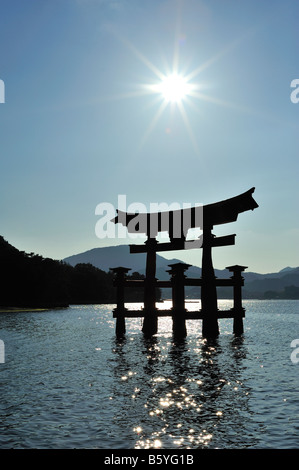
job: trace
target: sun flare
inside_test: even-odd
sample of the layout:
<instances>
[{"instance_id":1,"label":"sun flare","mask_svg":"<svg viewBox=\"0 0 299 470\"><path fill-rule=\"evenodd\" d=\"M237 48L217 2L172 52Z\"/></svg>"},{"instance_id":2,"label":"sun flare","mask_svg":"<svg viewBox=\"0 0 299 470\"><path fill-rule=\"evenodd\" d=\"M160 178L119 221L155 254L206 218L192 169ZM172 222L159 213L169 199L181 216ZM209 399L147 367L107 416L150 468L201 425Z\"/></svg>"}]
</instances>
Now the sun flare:
<instances>
[{"instance_id":1,"label":"sun flare","mask_svg":"<svg viewBox=\"0 0 299 470\"><path fill-rule=\"evenodd\" d=\"M160 93L166 102L178 103L185 99L190 94L192 90L192 86L185 77L174 73L163 78L160 83L154 86L153 91Z\"/></svg>"},{"instance_id":2,"label":"sun flare","mask_svg":"<svg viewBox=\"0 0 299 470\"><path fill-rule=\"evenodd\" d=\"M180 38L176 36L172 67L165 60L163 70L158 67L133 44L126 38L114 32L123 43L149 70L154 75L150 82L137 84L133 91L120 95L119 98L132 98L149 95L156 95L156 99L151 102L157 105L157 109L144 134L140 146L143 146L145 142L153 131L166 109L170 107L171 113L171 119L177 111L181 116L187 132L192 143L196 154L200 154L196 137L193 131L189 117L189 111L203 112L195 103L197 102L206 102L248 113L253 111L246 108L219 98L213 95L207 94L204 90L212 86L202 81L198 82L197 78L203 71L209 67L216 61L221 58L239 44L240 38L229 44L213 56L192 70L180 67ZM171 127L167 126L165 132L171 134Z\"/></svg>"}]
</instances>

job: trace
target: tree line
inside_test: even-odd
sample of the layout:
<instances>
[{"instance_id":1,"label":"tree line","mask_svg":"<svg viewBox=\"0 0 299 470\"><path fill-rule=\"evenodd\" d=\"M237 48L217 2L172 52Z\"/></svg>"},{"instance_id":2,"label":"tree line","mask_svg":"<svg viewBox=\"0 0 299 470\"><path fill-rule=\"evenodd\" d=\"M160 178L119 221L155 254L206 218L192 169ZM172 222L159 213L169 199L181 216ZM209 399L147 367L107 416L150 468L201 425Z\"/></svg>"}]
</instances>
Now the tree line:
<instances>
[{"instance_id":1,"label":"tree line","mask_svg":"<svg viewBox=\"0 0 299 470\"><path fill-rule=\"evenodd\" d=\"M8 243L4 238L0 235L0 263L2 274L2 279L0 287L0 307L44 308L65 307L71 304L116 303L116 289L113 284L114 276L112 272L106 272L89 264L80 263L73 267L65 262L43 257L37 254L20 251ZM127 288L125 300L130 303L134 301L143 302L143 288ZM142 279L145 277L138 273L132 273L127 279Z\"/></svg>"}]
</instances>

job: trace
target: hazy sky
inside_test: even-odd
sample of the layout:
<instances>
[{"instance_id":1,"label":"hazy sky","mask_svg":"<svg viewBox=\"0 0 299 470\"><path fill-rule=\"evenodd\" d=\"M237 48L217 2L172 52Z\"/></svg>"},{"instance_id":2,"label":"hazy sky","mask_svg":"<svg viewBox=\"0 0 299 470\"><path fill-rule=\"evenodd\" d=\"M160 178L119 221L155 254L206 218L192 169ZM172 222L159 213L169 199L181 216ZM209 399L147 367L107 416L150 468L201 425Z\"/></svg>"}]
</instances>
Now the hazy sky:
<instances>
[{"instance_id":1,"label":"hazy sky","mask_svg":"<svg viewBox=\"0 0 299 470\"><path fill-rule=\"evenodd\" d=\"M258 209L240 214L237 222L213 229L215 235L237 234L235 247L214 248L214 264L218 269L234 263L248 266L250 271L271 272L290 266L299 266L298 183L298 156L299 104L291 101L291 81L299 77L299 3L293 0L42 0L1 0L0 29L0 78L5 85L5 103L0 103L0 235L19 249L58 259L96 247L133 242L129 239L98 239L94 228L100 216L95 214L96 205L106 202L117 207L118 195L126 195L127 205L138 201L148 207L152 203L210 203L235 196L254 186ZM145 85L155 85L175 70L196 87L196 91L180 103L164 105L162 94L149 93ZM201 253L197 249L184 257L190 262L200 265Z\"/></svg>"}]
</instances>

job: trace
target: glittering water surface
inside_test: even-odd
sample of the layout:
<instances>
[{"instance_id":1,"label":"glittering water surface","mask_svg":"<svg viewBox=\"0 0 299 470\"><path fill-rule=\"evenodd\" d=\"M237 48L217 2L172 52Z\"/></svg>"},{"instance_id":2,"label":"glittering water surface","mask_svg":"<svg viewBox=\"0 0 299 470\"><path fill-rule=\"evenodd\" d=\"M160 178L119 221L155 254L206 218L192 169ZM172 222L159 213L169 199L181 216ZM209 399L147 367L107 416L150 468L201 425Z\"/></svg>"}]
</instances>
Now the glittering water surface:
<instances>
[{"instance_id":1,"label":"glittering water surface","mask_svg":"<svg viewBox=\"0 0 299 470\"><path fill-rule=\"evenodd\" d=\"M121 341L115 339L111 305L74 306L64 310L0 314L0 338L5 343L5 363L0 363L0 448L95 448L110 449L137 448L186 449L211 448L299 448L299 363L295 364L291 361L291 341L299 336L299 301L244 301L246 312L244 336L236 339L232 333L232 319L219 319L220 335L217 341L209 342L201 338L201 321L187 321L188 337L183 341L174 343L171 332L172 322L170 318L159 318L159 333L150 340L144 339L141 329L141 319L128 319L126 338ZM220 309L231 308L231 301L219 300ZM198 309L198 304L190 303L188 309Z\"/></svg>"}]
</instances>

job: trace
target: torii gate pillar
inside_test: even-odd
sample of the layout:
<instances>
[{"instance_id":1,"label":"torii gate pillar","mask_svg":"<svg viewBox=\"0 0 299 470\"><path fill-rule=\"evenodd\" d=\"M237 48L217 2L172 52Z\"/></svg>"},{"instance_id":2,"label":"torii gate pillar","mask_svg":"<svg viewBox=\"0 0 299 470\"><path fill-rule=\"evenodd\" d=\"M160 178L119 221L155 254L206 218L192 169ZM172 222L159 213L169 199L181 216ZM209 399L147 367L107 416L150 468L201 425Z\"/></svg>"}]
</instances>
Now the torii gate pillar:
<instances>
[{"instance_id":1,"label":"torii gate pillar","mask_svg":"<svg viewBox=\"0 0 299 470\"><path fill-rule=\"evenodd\" d=\"M218 308L217 307L217 294L214 270L212 260L212 243L213 237L210 227L203 227L202 264L202 275L201 298L203 319L202 324L202 333L203 337L215 338L219 335L219 331L217 315Z\"/></svg>"},{"instance_id":2,"label":"torii gate pillar","mask_svg":"<svg viewBox=\"0 0 299 470\"><path fill-rule=\"evenodd\" d=\"M158 327L158 320L156 308L156 247L158 242L154 239L150 238L144 243L147 245L146 266L146 274L144 284L144 321L142 331L146 337L150 337L157 333Z\"/></svg>"},{"instance_id":3,"label":"torii gate pillar","mask_svg":"<svg viewBox=\"0 0 299 470\"><path fill-rule=\"evenodd\" d=\"M117 304L115 311L117 313L116 322L116 333L117 337L121 337L125 334L126 330L125 321L125 314L126 312L124 295L125 277L127 273L131 270L130 268L120 267L115 268L110 268L116 276L115 281L114 279L114 284L117 288L116 294L118 295L116 300Z\"/></svg>"},{"instance_id":4,"label":"torii gate pillar","mask_svg":"<svg viewBox=\"0 0 299 470\"><path fill-rule=\"evenodd\" d=\"M187 334L185 317L186 313L185 304L185 290L184 292L185 275L184 273L191 265L183 263L175 263L168 266L172 269L168 270L171 276L172 292L172 299L173 305L172 309L173 331L173 336L176 338L184 338Z\"/></svg>"},{"instance_id":5,"label":"torii gate pillar","mask_svg":"<svg viewBox=\"0 0 299 470\"><path fill-rule=\"evenodd\" d=\"M232 279L234 288L233 291L233 300L234 302L233 307L234 313L233 330L235 335L239 335L243 334L244 330L243 325L244 309L242 306L242 293L241 289L244 284L244 279L242 276L242 272L248 267L244 266L235 265L226 267L229 271L233 273Z\"/></svg>"}]
</instances>

